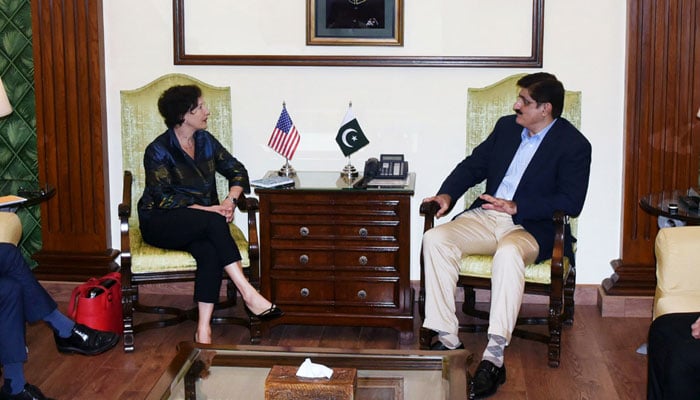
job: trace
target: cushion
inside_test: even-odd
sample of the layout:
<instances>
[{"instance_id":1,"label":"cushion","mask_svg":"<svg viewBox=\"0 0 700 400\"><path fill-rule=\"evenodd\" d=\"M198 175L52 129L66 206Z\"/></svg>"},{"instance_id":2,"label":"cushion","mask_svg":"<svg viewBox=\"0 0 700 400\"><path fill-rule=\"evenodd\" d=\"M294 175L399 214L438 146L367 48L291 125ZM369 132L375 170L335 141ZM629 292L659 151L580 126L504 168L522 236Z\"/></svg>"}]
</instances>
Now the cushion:
<instances>
[{"instance_id":1,"label":"cushion","mask_svg":"<svg viewBox=\"0 0 700 400\"><path fill-rule=\"evenodd\" d=\"M653 317L657 318L662 315L669 313L696 312L700 310L700 274L698 274L697 261L696 257L698 244L700 240L700 226L686 226L660 229L655 240L656 268L657 283L654 302Z\"/></svg>"},{"instance_id":2,"label":"cushion","mask_svg":"<svg viewBox=\"0 0 700 400\"><path fill-rule=\"evenodd\" d=\"M130 226L129 232L131 247L131 252L132 274L139 274L159 272L192 271L196 270L196 262L189 252L184 251L168 250L149 245L143 241L140 230L137 226ZM248 243L242 231L234 224L229 224L231 233L242 257L241 261L243 268L248 268L250 264L248 252Z\"/></svg>"},{"instance_id":3,"label":"cushion","mask_svg":"<svg viewBox=\"0 0 700 400\"><path fill-rule=\"evenodd\" d=\"M15 213L9 212L4 212L0 211L0 242L5 243L11 243L17 246L22 235L22 226L19 217Z\"/></svg>"},{"instance_id":4,"label":"cushion","mask_svg":"<svg viewBox=\"0 0 700 400\"><path fill-rule=\"evenodd\" d=\"M470 255L464 256L461 260L460 275L482 278L491 278L492 261L493 257L485 255ZM530 283L547 284L551 284L551 258L536 264L531 264L526 266L525 271L525 281ZM568 258L564 256L564 277L567 277L570 269L570 264Z\"/></svg>"}]
</instances>

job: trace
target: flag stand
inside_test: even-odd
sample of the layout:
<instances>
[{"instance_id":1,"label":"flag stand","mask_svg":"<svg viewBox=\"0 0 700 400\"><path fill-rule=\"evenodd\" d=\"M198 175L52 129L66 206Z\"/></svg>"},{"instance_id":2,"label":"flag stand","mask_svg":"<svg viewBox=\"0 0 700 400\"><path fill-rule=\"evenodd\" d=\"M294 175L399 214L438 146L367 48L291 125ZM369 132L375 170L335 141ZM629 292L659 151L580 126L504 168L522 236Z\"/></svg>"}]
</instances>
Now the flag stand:
<instances>
[{"instance_id":1,"label":"flag stand","mask_svg":"<svg viewBox=\"0 0 700 400\"><path fill-rule=\"evenodd\" d=\"M278 172L278 175L281 176L292 177L296 176L296 172L294 168L289 164L289 159L285 157L285 165L282 166Z\"/></svg>"},{"instance_id":2,"label":"flag stand","mask_svg":"<svg viewBox=\"0 0 700 400\"><path fill-rule=\"evenodd\" d=\"M359 176L359 174L355 167L351 164L350 157L351 156L347 156L348 162L340 173L341 177L345 178L346 180L350 180L350 181Z\"/></svg>"}]
</instances>

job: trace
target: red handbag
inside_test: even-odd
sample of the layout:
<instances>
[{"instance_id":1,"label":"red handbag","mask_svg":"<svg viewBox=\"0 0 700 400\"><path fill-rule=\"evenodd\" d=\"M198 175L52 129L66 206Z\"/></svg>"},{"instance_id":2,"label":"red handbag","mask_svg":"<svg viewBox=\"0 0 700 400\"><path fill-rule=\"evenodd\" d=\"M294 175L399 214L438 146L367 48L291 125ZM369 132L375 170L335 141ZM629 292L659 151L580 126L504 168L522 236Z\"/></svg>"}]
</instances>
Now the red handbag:
<instances>
[{"instance_id":1,"label":"red handbag","mask_svg":"<svg viewBox=\"0 0 700 400\"><path fill-rule=\"evenodd\" d=\"M123 330L121 295L121 274L118 272L112 272L100 278L91 278L86 282L77 286L73 291L70 299L68 313L70 318L77 322L94 329L122 334Z\"/></svg>"}]
</instances>

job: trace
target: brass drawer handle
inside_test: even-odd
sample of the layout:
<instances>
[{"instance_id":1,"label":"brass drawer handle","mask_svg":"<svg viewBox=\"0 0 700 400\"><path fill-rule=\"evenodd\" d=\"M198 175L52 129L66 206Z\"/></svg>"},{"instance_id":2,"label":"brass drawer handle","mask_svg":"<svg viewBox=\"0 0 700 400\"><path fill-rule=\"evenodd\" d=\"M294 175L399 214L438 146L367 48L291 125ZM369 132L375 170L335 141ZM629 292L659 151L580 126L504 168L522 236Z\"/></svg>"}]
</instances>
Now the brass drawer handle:
<instances>
[{"instance_id":1,"label":"brass drawer handle","mask_svg":"<svg viewBox=\"0 0 700 400\"><path fill-rule=\"evenodd\" d=\"M310 232L308 227L301 227L299 231L301 236L304 237L308 236Z\"/></svg>"},{"instance_id":2,"label":"brass drawer handle","mask_svg":"<svg viewBox=\"0 0 700 400\"><path fill-rule=\"evenodd\" d=\"M368 262L368 258L365 256L360 256L358 260L360 264L361 265L366 266Z\"/></svg>"},{"instance_id":3,"label":"brass drawer handle","mask_svg":"<svg viewBox=\"0 0 700 400\"><path fill-rule=\"evenodd\" d=\"M303 297L308 297L310 293L310 290L307 288L302 288L300 292L300 295Z\"/></svg>"},{"instance_id":4,"label":"brass drawer handle","mask_svg":"<svg viewBox=\"0 0 700 400\"><path fill-rule=\"evenodd\" d=\"M364 238L368 236L368 231L365 227L359 229L359 235Z\"/></svg>"},{"instance_id":5,"label":"brass drawer handle","mask_svg":"<svg viewBox=\"0 0 700 400\"><path fill-rule=\"evenodd\" d=\"M367 295L366 291L365 290L361 290L357 292L357 297L362 300L366 299Z\"/></svg>"},{"instance_id":6,"label":"brass drawer handle","mask_svg":"<svg viewBox=\"0 0 700 400\"><path fill-rule=\"evenodd\" d=\"M305 254L304 254L299 257L299 260L301 264L308 264L309 260L309 256Z\"/></svg>"}]
</instances>

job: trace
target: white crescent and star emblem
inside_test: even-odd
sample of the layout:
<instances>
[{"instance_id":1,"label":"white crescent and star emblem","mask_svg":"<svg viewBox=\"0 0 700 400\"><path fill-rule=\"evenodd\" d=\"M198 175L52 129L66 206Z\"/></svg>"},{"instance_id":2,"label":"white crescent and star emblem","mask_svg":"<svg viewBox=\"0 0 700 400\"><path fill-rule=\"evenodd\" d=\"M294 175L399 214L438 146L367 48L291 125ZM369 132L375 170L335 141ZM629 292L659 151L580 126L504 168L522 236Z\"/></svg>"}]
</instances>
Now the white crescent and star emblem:
<instances>
[{"instance_id":1,"label":"white crescent and star emblem","mask_svg":"<svg viewBox=\"0 0 700 400\"><path fill-rule=\"evenodd\" d=\"M357 133L356 129L350 128L349 128L343 131L341 139L344 145L349 148L353 148L353 147L347 140L347 135L350 133ZM353 136L351 140L356 141L357 140L357 136Z\"/></svg>"}]
</instances>

